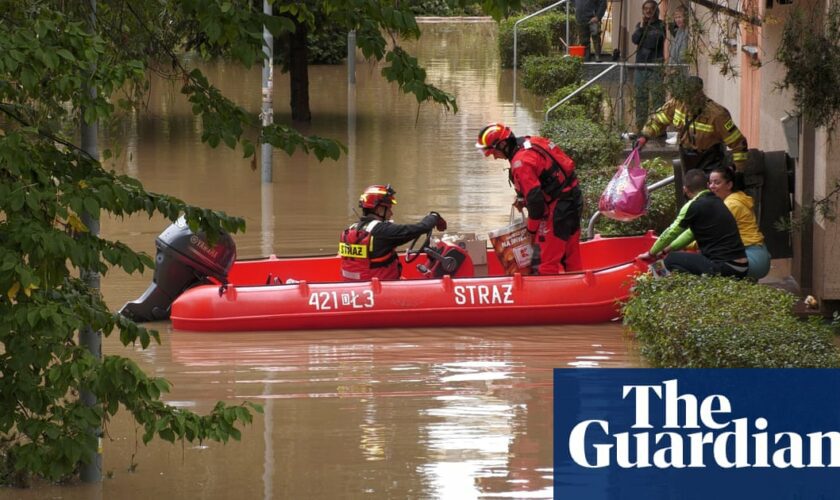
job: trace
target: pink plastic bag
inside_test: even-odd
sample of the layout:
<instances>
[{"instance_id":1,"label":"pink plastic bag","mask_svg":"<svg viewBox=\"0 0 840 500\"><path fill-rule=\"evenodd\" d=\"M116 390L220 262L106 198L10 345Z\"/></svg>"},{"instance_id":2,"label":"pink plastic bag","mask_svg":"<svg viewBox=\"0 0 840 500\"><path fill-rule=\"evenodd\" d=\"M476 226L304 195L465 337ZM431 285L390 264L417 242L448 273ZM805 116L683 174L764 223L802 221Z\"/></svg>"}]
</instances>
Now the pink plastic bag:
<instances>
[{"instance_id":1,"label":"pink plastic bag","mask_svg":"<svg viewBox=\"0 0 840 500\"><path fill-rule=\"evenodd\" d=\"M623 164L619 166L617 172L606 187L599 200L599 210L601 214L609 218L620 221L629 221L637 218L645 214L648 208L649 198L645 183L647 172L641 167L638 149L634 149Z\"/></svg>"}]
</instances>

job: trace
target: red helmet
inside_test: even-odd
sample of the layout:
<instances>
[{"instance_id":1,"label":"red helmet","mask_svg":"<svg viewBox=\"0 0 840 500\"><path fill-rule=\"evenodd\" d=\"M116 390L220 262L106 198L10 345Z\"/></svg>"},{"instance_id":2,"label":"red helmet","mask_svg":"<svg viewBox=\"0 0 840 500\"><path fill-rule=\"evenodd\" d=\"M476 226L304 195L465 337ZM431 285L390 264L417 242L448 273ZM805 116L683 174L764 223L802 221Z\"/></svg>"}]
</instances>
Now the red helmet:
<instances>
[{"instance_id":1,"label":"red helmet","mask_svg":"<svg viewBox=\"0 0 840 500\"><path fill-rule=\"evenodd\" d=\"M483 128L479 134L477 143L475 144L476 148L487 150L491 150L498 147L499 143L508 139L513 135L511 129L503 124L499 123L492 123Z\"/></svg>"},{"instance_id":2,"label":"red helmet","mask_svg":"<svg viewBox=\"0 0 840 500\"><path fill-rule=\"evenodd\" d=\"M381 204L394 205L398 203L395 197L396 192L389 183L388 185L372 185L366 188L360 197L359 206L364 209L375 209Z\"/></svg>"}]
</instances>

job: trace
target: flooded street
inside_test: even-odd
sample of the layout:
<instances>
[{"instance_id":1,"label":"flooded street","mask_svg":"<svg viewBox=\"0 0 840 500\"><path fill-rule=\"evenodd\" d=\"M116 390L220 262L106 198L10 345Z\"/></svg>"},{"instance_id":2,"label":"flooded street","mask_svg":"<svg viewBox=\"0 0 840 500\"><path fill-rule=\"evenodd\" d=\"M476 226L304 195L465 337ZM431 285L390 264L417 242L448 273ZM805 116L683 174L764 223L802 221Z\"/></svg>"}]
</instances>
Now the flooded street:
<instances>
[{"instance_id":1,"label":"flooded street","mask_svg":"<svg viewBox=\"0 0 840 500\"><path fill-rule=\"evenodd\" d=\"M249 401L263 405L265 411L243 430L241 442L195 444L142 443L142 432L124 412L106 427L103 483L0 491L14 498L266 498L550 498L552 491L552 367L634 367L642 362L618 324L500 328L341 330L205 334L172 331L167 321L151 325L160 331L162 343L146 349L122 347L116 337L104 340L103 352L131 357L150 375L165 377L174 385L165 401L205 414L219 399L233 404ZM122 143L123 153L112 168L140 179L150 191L171 194L191 203L246 218L247 233L234 235L239 257L335 253L340 230L352 222L359 194L369 184L391 183L397 192L396 220L413 223L432 209L446 217L451 231L474 232L484 238L489 231L506 225L514 190L507 184L506 162L486 160L473 146L477 132L490 121L503 121L519 134L537 133L542 116L538 103L521 92L517 108L512 104L511 72L500 70L494 22L462 24L425 24L420 42L407 45L428 71L429 81L458 97L459 112L454 115L428 103L420 105L379 76L381 67L359 60L356 85L348 88L346 65L310 67L313 122L303 132L338 139L351 149L339 162L274 152L274 183L264 185L238 150L212 149L200 142L200 126L176 88L156 80L147 110L127 118L119 134L102 138L104 143ZM216 85L256 115L260 102L260 68L245 70L220 63L201 66ZM103 220L102 234L154 255L154 239L168 224L162 219ZM149 270L143 275L109 274L103 278L103 296L114 310L140 295L153 277ZM275 73L275 121L289 122L288 77Z\"/></svg>"}]
</instances>

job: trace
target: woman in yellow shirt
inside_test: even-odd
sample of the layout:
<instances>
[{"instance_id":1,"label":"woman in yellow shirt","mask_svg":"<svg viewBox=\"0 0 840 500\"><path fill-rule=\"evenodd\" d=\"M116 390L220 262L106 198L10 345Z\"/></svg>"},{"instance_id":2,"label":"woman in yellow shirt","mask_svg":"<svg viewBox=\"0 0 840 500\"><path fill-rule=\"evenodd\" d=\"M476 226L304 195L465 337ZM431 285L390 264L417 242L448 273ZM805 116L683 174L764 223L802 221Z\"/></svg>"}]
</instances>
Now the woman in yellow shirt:
<instances>
[{"instance_id":1,"label":"woman in yellow shirt","mask_svg":"<svg viewBox=\"0 0 840 500\"><path fill-rule=\"evenodd\" d=\"M734 189L734 173L732 169L720 167L712 170L710 174L708 188L716 195L721 198L736 220L743 244L744 244L749 262L749 268L747 276L757 280L767 275L770 268L770 255L764 243L764 236L759 229L753 209L754 199L742 191Z\"/></svg>"}]
</instances>

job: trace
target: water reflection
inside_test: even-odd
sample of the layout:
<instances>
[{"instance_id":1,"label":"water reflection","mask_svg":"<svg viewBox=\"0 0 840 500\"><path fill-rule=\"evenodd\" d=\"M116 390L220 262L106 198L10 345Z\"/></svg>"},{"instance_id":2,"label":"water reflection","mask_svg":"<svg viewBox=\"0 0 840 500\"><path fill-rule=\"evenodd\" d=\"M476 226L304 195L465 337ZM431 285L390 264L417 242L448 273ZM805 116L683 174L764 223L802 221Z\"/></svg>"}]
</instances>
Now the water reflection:
<instances>
[{"instance_id":1,"label":"water reflection","mask_svg":"<svg viewBox=\"0 0 840 500\"><path fill-rule=\"evenodd\" d=\"M159 442L144 446L133 423L123 414L108 425L104 466L111 477L98 486L49 487L14 493L19 498L88 498L95 493L108 498L174 497L179 498L407 498L550 497L552 471L552 367L638 366L638 357L629 350L618 325L497 328L199 334L170 331L166 322L153 325L162 331L163 345L125 349L113 337L105 340L104 353L129 355L151 374L173 382L169 403L207 413L218 399L235 405L247 400L262 404L265 410L243 434L242 442L180 446ZM154 82L149 111L127 118L123 136L107 138L129 146L115 169L139 177L150 190L172 194L193 203L245 217L249 231L236 237L239 257L334 252L339 231L353 220L358 194L368 184L391 181L399 192L398 218L411 220L434 208L445 215L453 229L481 234L506 224L512 194L501 162L485 161L473 148L477 131L490 120L503 120L519 132L537 131L540 114L526 96L514 114L509 73L499 70L494 23L424 25L422 41L411 48L428 70L429 80L458 96L459 114L448 114L429 104L420 105L382 80L379 66L358 62L356 87L346 89L346 67L311 67L312 124L304 132L338 138L351 148L340 161L319 163L312 157L274 152L274 182L265 186L240 153L200 145L200 126L175 88L165 82ZM202 67L215 83L257 115L260 104L260 72L211 63ZM164 221L137 217L127 220L103 220L102 233L152 254ZM115 309L142 292L152 277L111 274L102 279L105 299ZM276 122L288 122L288 75L277 75L275 84Z\"/></svg>"}]
</instances>

